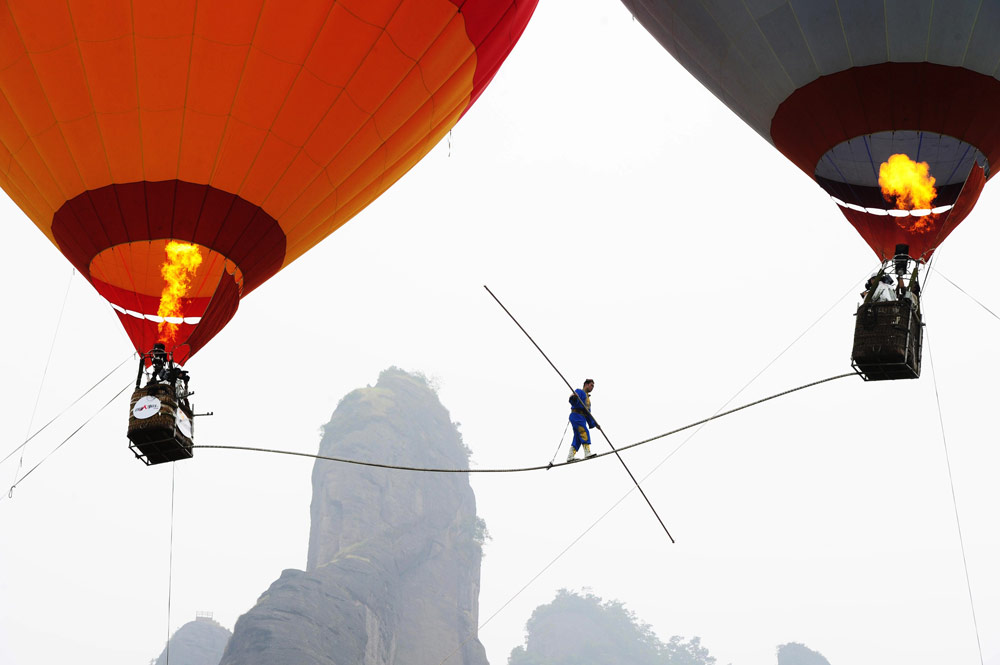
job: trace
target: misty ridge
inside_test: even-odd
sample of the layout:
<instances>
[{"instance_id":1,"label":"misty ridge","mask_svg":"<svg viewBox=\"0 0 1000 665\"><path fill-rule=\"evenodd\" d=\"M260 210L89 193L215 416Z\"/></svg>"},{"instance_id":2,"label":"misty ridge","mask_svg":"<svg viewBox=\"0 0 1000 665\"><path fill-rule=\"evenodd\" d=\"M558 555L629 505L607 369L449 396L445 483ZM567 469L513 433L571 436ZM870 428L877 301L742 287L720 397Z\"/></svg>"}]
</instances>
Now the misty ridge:
<instances>
[{"instance_id":1,"label":"misty ridge","mask_svg":"<svg viewBox=\"0 0 1000 665\"><path fill-rule=\"evenodd\" d=\"M478 637L480 576L484 542L489 538L466 473L439 474L397 471L316 460L312 474L311 522L306 570L286 569L238 620L231 634L206 612L176 631L154 665L441 665L488 665L485 650ZM324 430L319 449L321 455L406 466L468 468L470 452L431 384L421 375L390 367L381 373L376 385L352 391L341 399ZM698 637L671 637L664 642L622 602L561 589L551 603L536 608L527 623L525 642L511 651L507 665L716 665L716 660ZM824 657L801 644L791 643L776 647L777 665L830 665Z\"/></svg>"}]
</instances>

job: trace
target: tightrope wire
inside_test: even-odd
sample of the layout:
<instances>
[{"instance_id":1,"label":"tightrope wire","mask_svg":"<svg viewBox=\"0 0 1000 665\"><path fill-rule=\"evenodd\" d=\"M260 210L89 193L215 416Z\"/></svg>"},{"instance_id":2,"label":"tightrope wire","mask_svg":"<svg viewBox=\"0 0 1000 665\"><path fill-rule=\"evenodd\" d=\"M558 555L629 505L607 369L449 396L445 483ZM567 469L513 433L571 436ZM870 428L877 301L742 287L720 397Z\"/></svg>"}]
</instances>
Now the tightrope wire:
<instances>
[{"instance_id":1,"label":"tightrope wire","mask_svg":"<svg viewBox=\"0 0 1000 665\"><path fill-rule=\"evenodd\" d=\"M612 454L610 451L571 463L561 463L514 468L477 469L465 468L435 468L395 465L293 451L234 445L194 445L193 448L209 448L270 453L304 457L357 465L397 470L436 473L516 473L563 467L594 460ZM838 379L857 375L851 372L808 383L770 396L724 412L718 412L710 417L685 426L623 447L618 450L625 450L639 446L703 424L761 403L807 388ZM734 400L824 318L846 297L858 286L863 279L858 281L818 318L814 321L738 391L723 404L720 410Z\"/></svg>"},{"instance_id":2,"label":"tightrope wire","mask_svg":"<svg viewBox=\"0 0 1000 665\"><path fill-rule=\"evenodd\" d=\"M438 468L397 465L294 451L235 445L199 445L192 446L193 449L223 449L278 454L324 460L362 466L404 471L435 473L516 473L551 469L577 465L614 454L616 451L609 451L576 461L523 467L478 469L470 468ZM619 452L658 440L768 401L811 387L843 378L858 375L852 371L795 387L695 422L673 430L618 448Z\"/></svg>"},{"instance_id":3,"label":"tightrope wire","mask_svg":"<svg viewBox=\"0 0 1000 665\"><path fill-rule=\"evenodd\" d=\"M483 628L547 570L560 559L588 533L605 518L633 492L634 488L630 489L602 514L562 551L558 554L494 613L478 627L477 632L471 634L462 644L476 637L479 630ZM771 366L836 307L862 280L858 281L832 305L762 369L726 401L719 408L714 416L701 422L702 426L710 420L740 410L740 407L720 414L723 409L751 385ZM643 482L649 477L689 441L700 432L702 427L698 427L644 476ZM845 374L777 394L769 399L838 378L852 375ZM461 647L461 645L445 657L439 665L444 665ZM767 400L757 400L758 403Z\"/></svg>"}]
</instances>

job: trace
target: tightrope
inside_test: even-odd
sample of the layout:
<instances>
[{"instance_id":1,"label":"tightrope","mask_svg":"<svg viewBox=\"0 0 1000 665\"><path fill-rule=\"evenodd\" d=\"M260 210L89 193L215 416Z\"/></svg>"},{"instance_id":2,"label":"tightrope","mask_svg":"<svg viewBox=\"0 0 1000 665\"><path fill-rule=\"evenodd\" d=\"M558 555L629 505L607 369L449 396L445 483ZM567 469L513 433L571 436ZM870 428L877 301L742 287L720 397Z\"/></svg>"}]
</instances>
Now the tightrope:
<instances>
[{"instance_id":1,"label":"tightrope","mask_svg":"<svg viewBox=\"0 0 1000 665\"><path fill-rule=\"evenodd\" d=\"M514 468L492 468L488 469L460 468L434 468L397 465L321 455L312 453L234 445L193 445L194 449L215 449L236 450L277 454L311 458L369 467L406 471L433 473L516 473L551 469L576 465L610 455L615 454L613 450L597 454L591 457L569 462ZM618 448L621 451L637 447L664 438L765 402L808 388L839 379L858 375L854 372L849 372L799 386L755 401L658 435Z\"/></svg>"}]
</instances>

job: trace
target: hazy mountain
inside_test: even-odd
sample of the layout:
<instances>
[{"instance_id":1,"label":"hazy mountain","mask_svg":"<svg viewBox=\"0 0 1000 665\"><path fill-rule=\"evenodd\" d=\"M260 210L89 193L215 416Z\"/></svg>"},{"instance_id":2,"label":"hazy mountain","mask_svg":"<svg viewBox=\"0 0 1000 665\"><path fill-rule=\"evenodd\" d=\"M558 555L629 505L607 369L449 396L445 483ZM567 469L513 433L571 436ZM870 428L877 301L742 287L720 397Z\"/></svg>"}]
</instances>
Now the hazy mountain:
<instances>
[{"instance_id":1,"label":"hazy mountain","mask_svg":"<svg viewBox=\"0 0 1000 665\"><path fill-rule=\"evenodd\" d=\"M182 625L169 639L169 665L218 665L226 645L232 633L208 616L198 616L195 620ZM166 647L154 664L157 665L168 665L168 652Z\"/></svg>"},{"instance_id":2,"label":"hazy mountain","mask_svg":"<svg viewBox=\"0 0 1000 665\"><path fill-rule=\"evenodd\" d=\"M788 643L777 647L777 657L778 665L830 665L829 661L819 653L810 649L801 643Z\"/></svg>"},{"instance_id":3,"label":"hazy mountain","mask_svg":"<svg viewBox=\"0 0 1000 665\"><path fill-rule=\"evenodd\" d=\"M527 623L527 633L525 645L514 648L508 660L508 665L713 665L716 660L700 643L700 638L694 637L688 641L676 636L664 643L643 623L619 601L604 601L591 593L582 595L562 589L550 604L538 606Z\"/></svg>"},{"instance_id":4,"label":"hazy mountain","mask_svg":"<svg viewBox=\"0 0 1000 665\"><path fill-rule=\"evenodd\" d=\"M475 499L466 474L439 474L389 470L317 460L313 472L312 518L306 571L285 570L250 610L238 620L220 665L435 665L454 652L449 662L456 665L489 665L477 636L481 551L485 528L476 515ZM354 391L342 399L325 430L319 451L322 455L400 465L467 469L469 452L437 396L423 378L390 368L381 374L376 386Z\"/></svg>"}]
</instances>

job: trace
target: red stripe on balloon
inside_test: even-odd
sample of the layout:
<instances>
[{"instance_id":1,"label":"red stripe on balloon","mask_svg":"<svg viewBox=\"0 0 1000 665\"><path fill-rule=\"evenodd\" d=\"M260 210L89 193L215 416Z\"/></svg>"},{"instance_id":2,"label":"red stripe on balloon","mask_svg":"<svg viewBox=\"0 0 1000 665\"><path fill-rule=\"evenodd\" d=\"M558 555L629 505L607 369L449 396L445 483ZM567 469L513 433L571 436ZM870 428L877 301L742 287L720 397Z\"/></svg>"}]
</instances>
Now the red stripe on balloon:
<instances>
[{"instance_id":1,"label":"red stripe on balloon","mask_svg":"<svg viewBox=\"0 0 1000 665\"><path fill-rule=\"evenodd\" d=\"M195 324L183 323L178 326L174 345L166 349L173 352L175 361L182 364L217 334L235 316L240 300L240 290L232 276L224 272L211 297L182 298L182 308L187 318L200 317L200 321ZM137 293L119 288L92 277L91 282L99 293L107 300L123 308L141 314L156 314L161 298ZM124 313L116 309L117 314L128 337L138 352L148 352L160 338L158 322Z\"/></svg>"},{"instance_id":2,"label":"red stripe on balloon","mask_svg":"<svg viewBox=\"0 0 1000 665\"><path fill-rule=\"evenodd\" d=\"M90 264L100 252L117 245L169 238L194 243L213 250L235 264L243 276L242 294L232 275L224 271L212 297L183 299L183 310L187 317L202 317L198 325L181 324L178 332L175 360L182 362L206 343L234 316L240 299L277 272L284 261L286 242L285 235L275 220L258 207L237 196L209 186L172 180L111 185L83 193L66 202L54 215L52 229L54 237L63 253L109 302L144 315L157 313L160 298L123 289L90 276ZM117 312L123 327L138 351L147 352L158 339L158 322ZM148 270L151 266L127 266L132 273Z\"/></svg>"},{"instance_id":3,"label":"red stripe on balloon","mask_svg":"<svg viewBox=\"0 0 1000 665\"><path fill-rule=\"evenodd\" d=\"M909 255L927 261L933 252L971 211L985 186L986 179L983 169L973 166L960 195L952 208L938 215L929 232L921 233L905 229L898 224L896 220L913 220L908 217L898 218L886 215L878 215L843 207L839 207L846 218L882 260L892 259L897 244L905 244L909 246Z\"/></svg>"},{"instance_id":4,"label":"red stripe on balloon","mask_svg":"<svg viewBox=\"0 0 1000 665\"><path fill-rule=\"evenodd\" d=\"M1000 123L996 123L995 110L1000 107L1000 80L962 68L922 62L918 63L885 63L850 69L822 77L795 91L779 107L772 120L770 132L775 146L812 178L817 163L828 150L843 142L860 136L884 131L907 130L931 132L951 136L975 146L987 157L990 167L1000 161Z\"/></svg>"},{"instance_id":5,"label":"red stripe on balloon","mask_svg":"<svg viewBox=\"0 0 1000 665\"><path fill-rule=\"evenodd\" d=\"M537 5L537 0L515 0L511 2L499 2L495 0L451 0L464 16L467 34L477 53L477 65L473 81L473 88L469 108L475 102L493 77L523 32Z\"/></svg>"},{"instance_id":6,"label":"red stripe on balloon","mask_svg":"<svg viewBox=\"0 0 1000 665\"><path fill-rule=\"evenodd\" d=\"M243 295L247 294L277 272L283 263L286 243L284 232L273 218L258 207L237 196L210 186L172 180L156 182L139 182L111 185L85 192L66 202L53 216L52 231L59 248L82 274L88 275L91 262L96 255L110 247L127 243L170 238L198 244L213 250L236 264L244 278Z\"/></svg>"}]
</instances>

